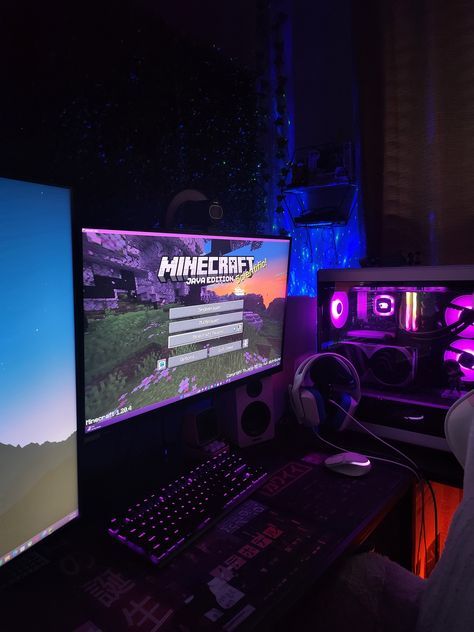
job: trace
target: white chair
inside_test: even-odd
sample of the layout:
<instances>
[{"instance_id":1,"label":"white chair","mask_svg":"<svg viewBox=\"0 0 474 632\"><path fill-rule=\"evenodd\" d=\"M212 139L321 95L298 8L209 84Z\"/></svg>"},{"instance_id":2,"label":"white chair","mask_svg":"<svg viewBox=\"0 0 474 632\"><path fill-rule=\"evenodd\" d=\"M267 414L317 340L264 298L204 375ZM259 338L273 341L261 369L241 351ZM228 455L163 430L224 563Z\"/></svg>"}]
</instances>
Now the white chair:
<instances>
[{"instance_id":1,"label":"white chair","mask_svg":"<svg viewBox=\"0 0 474 632\"><path fill-rule=\"evenodd\" d=\"M444 550L435 568L427 580L423 580L386 557L373 553L366 553L347 558L331 572L313 600L311 615L307 617L300 629L321 632L435 632L474 632L474 390L452 405L446 417L445 432L448 443L456 457L464 468L464 497L452 519Z\"/></svg>"},{"instance_id":2,"label":"white chair","mask_svg":"<svg viewBox=\"0 0 474 632\"><path fill-rule=\"evenodd\" d=\"M448 443L455 456L464 468L463 498L452 519L443 553L435 568L426 582L419 604L419 614L415 632L472 632L474 628L474 389L455 403L448 412L445 423L445 432Z\"/></svg>"}]
</instances>

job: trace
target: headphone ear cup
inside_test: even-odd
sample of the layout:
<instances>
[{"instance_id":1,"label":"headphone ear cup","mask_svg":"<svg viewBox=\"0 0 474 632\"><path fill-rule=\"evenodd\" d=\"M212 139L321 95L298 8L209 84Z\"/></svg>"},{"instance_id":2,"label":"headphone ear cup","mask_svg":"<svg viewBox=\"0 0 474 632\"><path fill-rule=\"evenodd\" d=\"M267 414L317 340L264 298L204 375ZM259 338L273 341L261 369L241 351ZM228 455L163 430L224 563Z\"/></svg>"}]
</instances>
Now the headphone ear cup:
<instances>
[{"instance_id":1,"label":"headphone ear cup","mask_svg":"<svg viewBox=\"0 0 474 632\"><path fill-rule=\"evenodd\" d=\"M361 397L359 376L353 364L345 357L336 353L327 352L308 356L298 367L295 373L293 384L289 388L290 401L298 421L310 427L316 428L321 424L332 430L343 430L349 423L348 415L353 413ZM326 401L331 398L338 397L338 402L342 409ZM313 382L313 386L302 386L309 376Z\"/></svg>"},{"instance_id":2,"label":"headphone ear cup","mask_svg":"<svg viewBox=\"0 0 474 632\"><path fill-rule=\"evenodd\" d=\"M333 405L335 412L334 414L328 422L327 427L330 427L331 430L340 431L346 428L349 424L351 420L348 414L353 414L354 411L357 405L356 401L348 393L342 392L334 396L334 400L338 403L341 408Z\"/></svg>"},{"instance_id":3,"label":"headphone ear cup","mask_svg":"<svg viewBox=\"0 0 474 632\"><path fill-rule=\"evenodd\" d=\"M323 397L317 389L309 387L305 388L302 388L300 392L301 403L304 415L303 422L306 426L317 428L320 424L324 424L326 420L326 411Z\"/></svg>"}]
</instances>

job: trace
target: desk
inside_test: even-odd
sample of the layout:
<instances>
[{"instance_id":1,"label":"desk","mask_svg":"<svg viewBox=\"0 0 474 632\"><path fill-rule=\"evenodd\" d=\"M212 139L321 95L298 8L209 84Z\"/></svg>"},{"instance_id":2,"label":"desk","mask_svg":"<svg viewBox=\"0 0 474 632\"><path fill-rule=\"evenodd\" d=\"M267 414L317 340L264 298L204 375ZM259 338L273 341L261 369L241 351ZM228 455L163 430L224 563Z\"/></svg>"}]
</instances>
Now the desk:
<instances>
[{"instance_id":1,"label":"desk","mask_svg":"<svg viewBox=\"0 0 474 632\"><path fill-rule=\"evenodd\" d=\"M391 444L396 447L413 460L427 479L433 482L437 482L455 487L462 488L463 484L464 471L452 452L446 452L411 444L390 440ZM365 454L372 454L387 458L392 458L396 455L389 450L381 446L380 442L362 432L344 431L343 446L348 450L359 451ZM331 440L337 442L340 438L333 436Z\"/></svg>"},{"instance_id":2,"label":"desk","mask_svg":"<svg viewBox=\"0 0 474 632\"><path fill-rule=\"evenodd\" d=\"M369 474L360 478L348 478L327 470L323 464L324 455L317 453L304 454L295 449L290 456L287 448L279 452L276 448L261 455L273 473L263 487L163 569L158 569L105 535L104 526L78 524L44 544L39 553L51 562L19 583L3 590L1 630L35 630L89 632L118 632L125 630L143 632L172 631L272 629L276 621L310 590L336 560L362 542L411 488L411 476L405 470L381 463L375 465Z\"/></svg>"}]
</instances>

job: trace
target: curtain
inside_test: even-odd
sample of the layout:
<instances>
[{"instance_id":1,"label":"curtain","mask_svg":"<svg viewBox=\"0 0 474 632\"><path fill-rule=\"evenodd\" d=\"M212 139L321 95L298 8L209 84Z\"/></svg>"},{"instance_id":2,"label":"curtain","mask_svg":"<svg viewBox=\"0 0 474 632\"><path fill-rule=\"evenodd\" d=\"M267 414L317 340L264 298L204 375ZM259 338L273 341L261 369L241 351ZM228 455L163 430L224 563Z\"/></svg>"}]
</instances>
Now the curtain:
<instances>
[{"instance_id":1,"label":"curtain","mask_svg":"<svg viewBox=\"0 0 474 632\"><path fill-rule=\"evenodd\" d=\"M354 49L358 91L361 163L361 182L364 205L368 256L382 264L420 262L424 264L474 263L474 0L353 0Z\"/></svg>"}]
</instances>

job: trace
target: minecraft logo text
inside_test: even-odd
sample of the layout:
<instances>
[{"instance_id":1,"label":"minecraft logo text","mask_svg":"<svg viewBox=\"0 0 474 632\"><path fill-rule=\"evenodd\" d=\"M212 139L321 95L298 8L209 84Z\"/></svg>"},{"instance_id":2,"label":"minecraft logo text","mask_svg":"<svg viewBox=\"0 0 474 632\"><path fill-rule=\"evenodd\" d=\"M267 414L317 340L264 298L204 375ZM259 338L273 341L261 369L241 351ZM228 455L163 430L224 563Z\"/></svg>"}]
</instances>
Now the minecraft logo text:
<instances>
[{"instance_id":1,"label":"minecraft logo text","mask_svg":"<svg viewBox=\"0 0 474 632\"><path fill-rule=\"evenodd\" d=\"M169 280L173 282L186 282L189 284L202 283L202 284L231 282L235 280L235 275L241 275L247 273L252 270L254 260L254 256L175 256L171 258L165 256L161 258L159 270L157 272L158 280L163 283Z\"/></svg>"}]
</instances>

